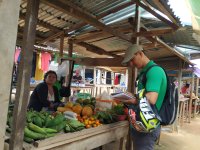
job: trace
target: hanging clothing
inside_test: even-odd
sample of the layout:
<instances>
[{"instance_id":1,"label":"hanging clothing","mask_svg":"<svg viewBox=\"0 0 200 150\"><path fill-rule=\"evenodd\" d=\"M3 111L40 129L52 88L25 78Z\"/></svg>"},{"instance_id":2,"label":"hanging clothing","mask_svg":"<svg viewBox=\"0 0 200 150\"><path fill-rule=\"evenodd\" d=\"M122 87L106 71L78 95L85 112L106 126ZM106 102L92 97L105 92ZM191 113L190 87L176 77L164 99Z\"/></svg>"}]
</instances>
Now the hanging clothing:
<instances>
[{"instance_id":1,"label":"hanging clothing","mask_svg":"<svg viewBox=\"0 0 200 150\"><path fill-rule=\"evenodd\" d=\"M119 80L118 75L115 75L114 85L118 85L119 84Z\"/></svg>"},{"instance_id":2,"label":"hanging clothing","mask_svg":"<svg viewBox=\"0 0 200 150\"><path fill-rule=\"evenodd\" d=\"M36 63L36 67L35 76L35 80L43 80L44 73L43 72L40 68L41 64L41 61L40 56L42 55L38 54L37 53Z\"/></svg>"},{"instance_id":3,"label":"hanging clothing","mask_svg":"<svg viewBox=\"0 0 200 150\"><path fill-rule=\"evenodd\" d=\"M19 62L18 61L18 57L19 57L21 52L21 48L16 48L14 58L15 63Z\"/></svg>"},{"instance_id":4,"label":"hanging clothing","mask_svg":"<svg viewBox=\"0 0 200 150\"><path fill-rule=\"evenodd\" d=\"M49 66L51 58L51 54L46 52L45 52L41 54L41 69L45 72L49 70Z\"/></svg>"},{"instance_id":5,"label":"hanging clothing","mask_svg":"<svg viewBox=\"0 0 200 150\"><path fill-rule=\"evenodd\" d=\"M42 66L41 63L42 65L41 59L42 55L41 57L41 53L39 53L38 62L39 69L43 68L42 67Z\"/></svg>"}]
</instances>

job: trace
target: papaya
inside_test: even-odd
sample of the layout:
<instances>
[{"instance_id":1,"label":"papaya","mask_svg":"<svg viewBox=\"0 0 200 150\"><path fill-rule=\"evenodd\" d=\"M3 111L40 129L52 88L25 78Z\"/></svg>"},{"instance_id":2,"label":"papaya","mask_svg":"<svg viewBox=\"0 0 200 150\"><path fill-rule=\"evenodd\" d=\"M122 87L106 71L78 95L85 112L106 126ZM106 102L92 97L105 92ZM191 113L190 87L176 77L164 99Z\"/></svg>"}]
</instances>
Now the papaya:
<instances>
[{"instance_id":1,"label":"papaya","mask_svg":"<svg viewBox=\"0 0 200 150\"><path fill-rule=\"evenodd\" d=\"M78 114L81 114L82 108L82 106L78 104L74 106L73 106L72 110L74 110L72 111Z\"/></svg>"},{"instance_id":2,"label":"papaya","mask_svg":"<svg viewBox=\"0 0 200 150\"><path fill-rule=\"evenodd\" d=\"M71 102L67 102L65 106L64 107L68 108L72 108L74 104Z\"/></svg>"},{"instance_id":3,"label":"papaya","mask_svg":"<svg viewBox=\"0 0 200 150\"><path fill-rule=\"evenodd\" d=\"M65 112L66 110L66 108L64 107L57 107L57 111L61 112Z\"/></svg>"},{"instance_id":4,"label":"papaya","mask_svg":"<svg viewBox=\"0 0 200 150\"><path fill-rule=\"evenodd\" d=\"M91 107L87 106L85 106L84 108L83 106L82 112L82 116L88 116L89 117L93 115L93 111Z\"/></svg>"}]
</instances>

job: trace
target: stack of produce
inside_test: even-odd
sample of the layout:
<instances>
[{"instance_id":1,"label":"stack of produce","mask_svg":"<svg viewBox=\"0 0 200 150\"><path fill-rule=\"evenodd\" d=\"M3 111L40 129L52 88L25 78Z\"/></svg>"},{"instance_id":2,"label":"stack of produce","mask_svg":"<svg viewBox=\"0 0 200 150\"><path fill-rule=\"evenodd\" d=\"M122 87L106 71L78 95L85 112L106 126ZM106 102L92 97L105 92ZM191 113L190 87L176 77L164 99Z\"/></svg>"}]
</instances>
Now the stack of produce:
<instances>
[{"instance_id":1,"label":"stack of produce","mask_svg":"<svg viewBox=\"0 0 200 150\"><path fill-rule=\"evenodd\" d=\"M58 107L57 110L58 111L62 113L66 112L67 111L75 112L77 115L84 116L88 116L88 117L92 116L94 112L95 102L96 102L95 98L87 99L84 100L79 98L79 100L78 98L75 104L71 102L67 102L65 106L63 107Z\"/></svg>"},{"instance_id":2,"label":"stack of produce","mask_svg":"<svg viewBox=\"0 0 200 150\"><path fill-rule=\"evenodd\" d=\"M66 119L66 115L67 116L70 114L54 113L51 116L49 113L45 112L28 111L26 117L26 124L24 132L24 141L30 143L34 142L34 141L51 137L55 136L56 133L63 131L68 132L72 132L79 131L85 128L85 125L77 120L71 119ZM8 123L9 129L8 127L7 131L11 132L13 116L9 116L8 119Z\"/></svg>"},{"instance_id":3,"label":"stack of produce","mask_svg":"<svg viewBox=\"0 0 200 150\"><path fill-rule=\"evenodd\" d=\"M92 117L93 116L90 117L86 116L80 117L82 116L79 116L77 117L80 122L84 123L85 127L88 128L93 127L97 127L101 125L102 125L98 119L94 116Z\"/></svg>"}]
</instances>

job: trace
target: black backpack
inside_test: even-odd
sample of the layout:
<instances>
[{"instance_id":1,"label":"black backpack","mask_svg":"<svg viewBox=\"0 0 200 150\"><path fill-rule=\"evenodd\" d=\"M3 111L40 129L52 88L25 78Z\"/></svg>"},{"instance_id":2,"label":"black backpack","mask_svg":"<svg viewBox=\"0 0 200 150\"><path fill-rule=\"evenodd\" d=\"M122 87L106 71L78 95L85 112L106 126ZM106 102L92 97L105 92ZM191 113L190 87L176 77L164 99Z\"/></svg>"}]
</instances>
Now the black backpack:
<instances>
[{"instance_id":1,"label":"black backpack","mask_svg":"<svg viewBox=\"0 0 200 150\"><path fill-rule=\"evenodd\" d=\"M166 75L167 81L167 88L165 96L160 110L159 112L156 108L153 108L154 111L156 109L155 113L160 116L160 118L163 120L159 123L161 123L161 125L169 125L173 124L175 120L177 115L178 103L178 91L174 83L169 78L165 70L161 67L163 69ZM156 63L155 65L150 66L145 72L140 75L141 77L142 75L142 83L145 87L146 83L146 75L147 73L151 68L156 66L159 67ZM137 81L139 78L138 76Z\"/></svg>"}]
</instances>

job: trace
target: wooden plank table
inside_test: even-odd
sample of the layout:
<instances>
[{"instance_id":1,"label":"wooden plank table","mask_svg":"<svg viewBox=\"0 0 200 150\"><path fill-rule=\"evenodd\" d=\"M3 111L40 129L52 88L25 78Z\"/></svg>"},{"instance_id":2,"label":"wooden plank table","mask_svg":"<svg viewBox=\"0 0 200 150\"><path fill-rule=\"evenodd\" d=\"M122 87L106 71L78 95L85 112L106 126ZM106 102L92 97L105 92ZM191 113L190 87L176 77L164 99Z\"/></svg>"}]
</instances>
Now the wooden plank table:
<instances>
[{"instance_id":1,"label":"wooden plank table","mask_svg":"<svg viewBox=\"0 0 200 150\"><path fill-rule=\"evenodd\" d=\"M118 122L110 124L104 125L94 128L86 129L72 133L61 133L53 137L39 141L36 141L33 145L24 143L24 149L27 150L42 150L46 149L57 150L69 149L76 150L88 150L96 148L103 145L117 143L119 146L116 148L115 146L115 150L119 149L119 150L123 148L122 144L126 143L124 141L128 134L129 126L129 125L128 121L120 121L122 122Z\"/></svg>"}]
</instances>

